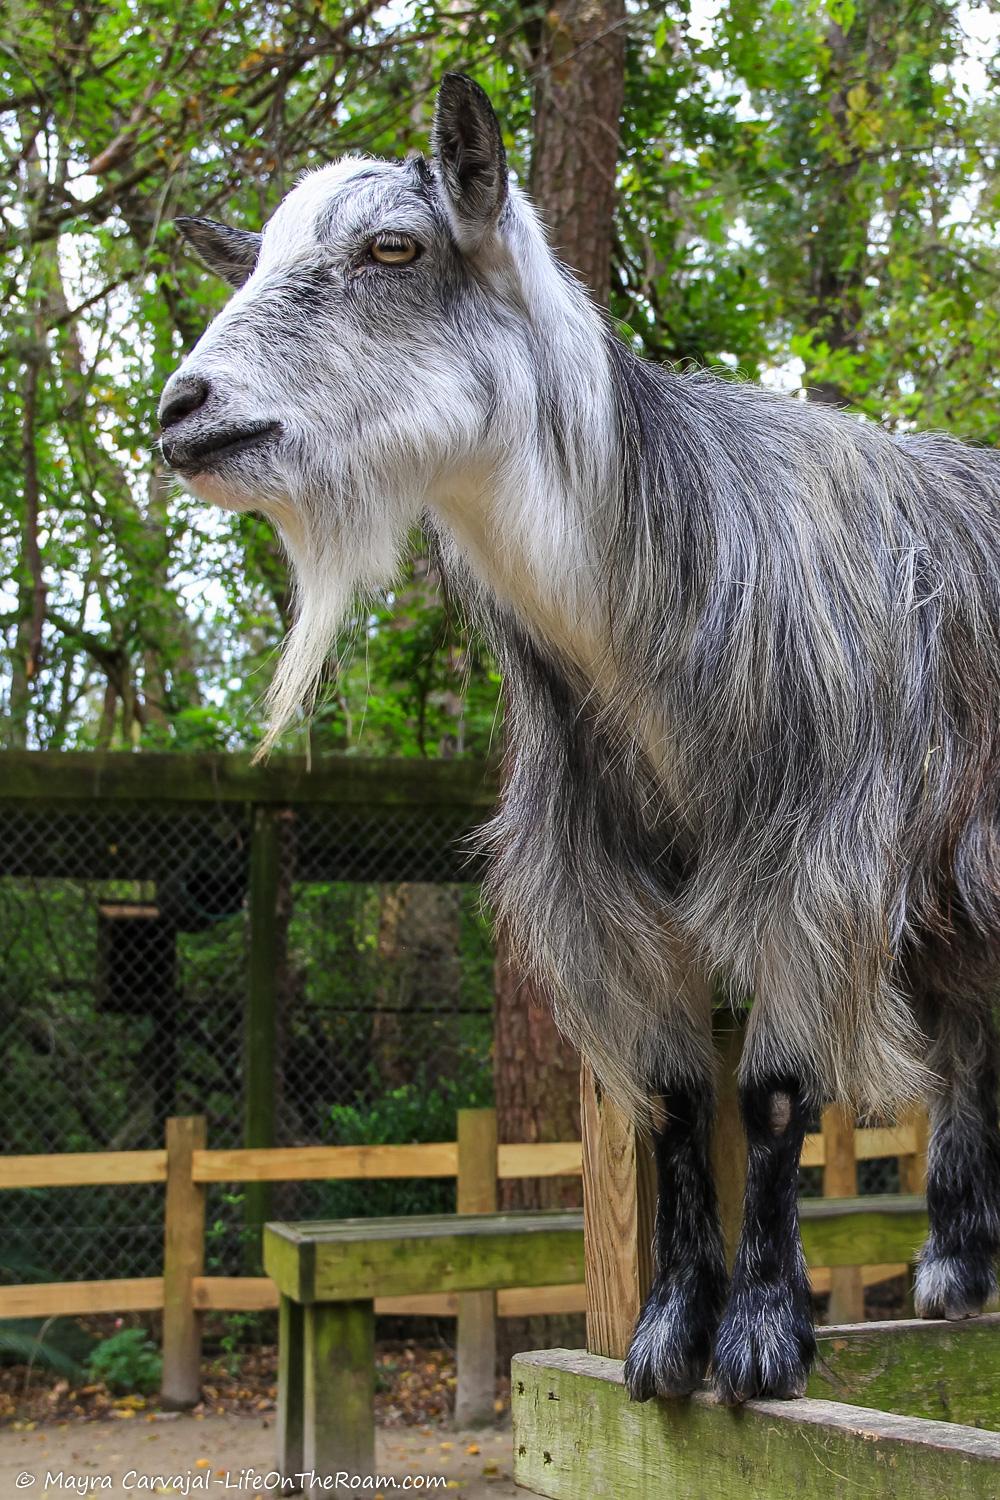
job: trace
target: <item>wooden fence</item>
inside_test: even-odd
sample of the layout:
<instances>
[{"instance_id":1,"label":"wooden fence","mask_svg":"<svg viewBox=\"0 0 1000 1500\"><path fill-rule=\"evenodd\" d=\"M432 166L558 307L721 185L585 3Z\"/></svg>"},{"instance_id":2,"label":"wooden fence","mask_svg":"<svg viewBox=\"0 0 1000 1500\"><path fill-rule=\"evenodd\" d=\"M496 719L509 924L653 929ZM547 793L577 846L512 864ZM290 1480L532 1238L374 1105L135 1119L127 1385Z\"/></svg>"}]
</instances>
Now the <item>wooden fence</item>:
<instances>
[{"instance_id":1,"label":"wooden fence","mask_svg":"<svg viewBox=\"0 0 1000 1500\"><path fill-rule=\"evenodd\" d=\"M497 1144L494 1110L459 1111L457 1141L427 1144L231 1149L208 1149L203 1117L176 1117L167 1122L165 1148L160 1150L0 1157L0 1190L161 1183L165 1186L163 1276L148 1278L0 1286L0 1319L163 1310L164 1389L197 1391L201 1314L210 1311L261 1311L277 1307L277 1295L268 1277L205 1276L205 1188L208 1183L258 1184L287 1181L455 1178L458 1212L490 1212L497 1207L498 1183L505 1179L581 1176L582 1144ZM857 1129L833 1108L825 1113L820 1133L806 1137L802 1165L823 1168L825 1197L848 1197L856 1193L856 1163L865 1159L898 1157L902 1192L921 1193L925 1174L926 1125L919 1116L893 1128ZM493 1317L492 1293L380 1298L376 1312L397 1315L457 1316L459 1352L467 1345L469 1362L482 1342L483 1320ZM858 1321L863 1315L863 1287L902 1273L905 1265L891 1264L811 1269L814 1290L831 1292L831 1317L837 1321ZM501 1317L585 1311L585 1288L581 1285L499 1290L494 1308Z\"/></svg>"}]
</instances>

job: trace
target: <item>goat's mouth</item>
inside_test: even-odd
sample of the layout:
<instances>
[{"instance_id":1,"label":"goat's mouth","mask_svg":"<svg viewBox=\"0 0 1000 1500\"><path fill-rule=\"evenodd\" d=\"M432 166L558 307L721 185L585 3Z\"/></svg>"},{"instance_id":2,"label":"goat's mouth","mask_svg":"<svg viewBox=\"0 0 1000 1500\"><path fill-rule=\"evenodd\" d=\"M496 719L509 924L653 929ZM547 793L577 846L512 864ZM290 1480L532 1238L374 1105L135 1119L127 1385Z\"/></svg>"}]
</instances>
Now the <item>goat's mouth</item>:
<instances>
[{"instance_id":1,"label":"goat's mouth","mask_svg":"<svg viewBox=\"0 0 1000 1500\"><path fill-rule=\"evenodd\" d=\"M227 460L272 441L281 433L281 425L278 421L245 424L241 426L218 429L199 438L187 439L168 431L161 439L160 446L164 459L172 469L188 478L218 469Z\"/></svg>"}]
</instances>

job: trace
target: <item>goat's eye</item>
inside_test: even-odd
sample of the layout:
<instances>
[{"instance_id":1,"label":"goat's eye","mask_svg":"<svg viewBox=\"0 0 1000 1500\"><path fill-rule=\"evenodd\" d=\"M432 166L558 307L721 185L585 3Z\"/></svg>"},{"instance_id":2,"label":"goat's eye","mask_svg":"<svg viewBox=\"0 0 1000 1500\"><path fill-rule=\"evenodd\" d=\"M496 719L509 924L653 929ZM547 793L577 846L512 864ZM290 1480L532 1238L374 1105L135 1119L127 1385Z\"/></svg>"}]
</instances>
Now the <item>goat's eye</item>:
<instances>
[{"instance_id":1,"label":"goat's eye","mask_svg":"<svg viewBox=\"0 0 1000 1500\"><path fill-rule=\"evenodd\" d=\"M417 241L407 236L395 235L383 235L374 239L369 246L369 253L374 260L384 265L403 265L411 262L419 255L420 247Z\"/></svg>"}]
</instances>

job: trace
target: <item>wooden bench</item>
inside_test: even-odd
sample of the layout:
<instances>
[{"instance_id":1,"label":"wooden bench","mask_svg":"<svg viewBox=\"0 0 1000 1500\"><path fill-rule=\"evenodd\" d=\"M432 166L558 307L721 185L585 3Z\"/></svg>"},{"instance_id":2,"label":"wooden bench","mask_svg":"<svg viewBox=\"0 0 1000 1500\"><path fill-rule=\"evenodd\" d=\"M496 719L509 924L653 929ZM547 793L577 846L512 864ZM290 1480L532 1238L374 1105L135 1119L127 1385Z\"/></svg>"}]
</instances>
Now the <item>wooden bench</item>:
<instances>
[{"instance_id":1,"label":"wooden bench","mask_svg":"<svg viewBox=\"0 0 1000 1500\"><path fill-rule=\"evenodd\" d=\"M264 1266L279 1291L278 1468L286 1479L305 1476L299 1487L316 1497L336 1492L322 1486L339 1475L368 1475L374 1472L374 1333L376 1296L413 1296L434 1292L464 1292L571 1284L583 1280L582 1213L557 1211L463 1215L444 1215L265 1225L263 1246Z\"/></svg>"}]
</instances>

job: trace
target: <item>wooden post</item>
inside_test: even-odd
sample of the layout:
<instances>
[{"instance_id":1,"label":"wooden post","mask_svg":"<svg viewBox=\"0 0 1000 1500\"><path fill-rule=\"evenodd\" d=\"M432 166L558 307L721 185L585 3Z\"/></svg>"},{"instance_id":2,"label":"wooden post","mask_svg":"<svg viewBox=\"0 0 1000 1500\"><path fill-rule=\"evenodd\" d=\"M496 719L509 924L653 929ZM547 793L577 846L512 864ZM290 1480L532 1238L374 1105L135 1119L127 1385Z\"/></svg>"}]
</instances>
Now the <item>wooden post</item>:
<instances>
[{"instance_id":1,"label":"wooden post","mask_svg":"<svg viewBox=\"0 0 1000 1500\"><path fill-rule=\"evenodd\" d=\"M166 1125L167 1174L165 1200L163 1347L161 1398L165 1408L177 1410L193 1407L200 1400L201 1318L195 1309L193 1280L204 1273L205 1188L192 1180L192 1153L206 1146L206 1123L204 1117L169 1118Z\"/></svg>"},{"instance_id":2,"label":"wooden post","mask_svg":"<svg viewBox=\"0 0 1000 1500\"><path fill-rule=\"evenodd\" d=\"M823 1195L829 1198L849 1198L857 1195L857 1169L855 1153L855 1118L841 1105L832 1105L823 1112L821 1127L824 1144ZM830 1274L830 1292L827 1319L830 1324L857 1323L864 1320L864 1294L862 1267L858 1266L832 1268Z\"/></svg>"},{"instance_id":3,"label":"wooden post","mask_svg":"<svg viewBox=\"0 0 1000 1500\"><path fill-rule=\"evenodd\" d=\"M913 1154L899 1157L900 1193L905 1194L914 1194L922 1196L926 1193L927 1171L927 1154L929 1138L929 1118L925 1106L916 1106L905 1118L905 1122L912 1125L915 1138L915 1150ZM917 1266L915 1260L908 1262L905 1291L905 1306L908 1316L914 1313L914 1294Z\"/></svg>"},{"instance_id":4,"label":"wooden post","mask_svg":"<svg viewBox=\"0 0 1000 1500\"><path fill-rule=\"evenodd\" d=\"M374 1303L368 1300L307 1304L302 1310L304 1330L303 1431L303 1471L318 1476L309 1500L319 1500L330 1492L329 1482L342 1472L347 1476L345 1492L351 1488L351 1479L374 1474Z\"/></svg>"},{"instance_id":5,"label":"wooden post","mask_svg":"<svg viewBox=\"0 0 1000 1500\"><path fill-rule=\"evenodd\" d=\"M720 1213L727 1266L732 1269L742 1224L747 1164L746 1144L740 1111L738 1073L745 1029L742 1020L736 1017L728 1006L717 1008L713 1021L713 1033L717 1060L716 1101L716 1120L712 1144L712 1162Z\"/></svg>"},{"instance_id":6,"label":"wooden post","mask_svg":"<svg viewBox=\"0 0 1000 1500\"><path fill-rule=\"evenodd\" d=\"M455 1422L460 1427L492 1424L495 1418L496 1324L496 1291L460 1293L457 1326L457 1375ZM497 1211L497 1126L495 1109L458 1110L457 1213L490 1213Z\"/></svg>"},{"instance_id":7,"label":"wooden post","mask_svg":"<svg viewBox=\"0 0 1000 1500\"><path fill-rule=\"evenodd\" d=\"M903 1122L912 1126L915 1139L915 1152L899 1158L900 1193L922 1195L926 1192L927 1166L927 1156L929 1133L929 1121L926 1108L918 1105L905 1118Z\"/></svg>"},{"instance_id":8,"label":"wooden post","mask_svg":"<svg viewBox=\"0 0 1000 1500\"><path fill-rule=\"evenodd\" d=\"M249 889L249 967L244 1049L244 1145L249 1148L275 1145L275 1073L279 1003L278 984L282 957L279 940L279 905L282 849L280 809L257 807L254 812ZM248 1231L248 1269L255 1271L259 1268L259 1228L271 1215L271 1184L259 1182L245 1184L244 1215Z\"/></svg>"},{"instance_id":9,"label":"wooden post","mask_svg":"<svg viewBox=\"0 0 1000 1500\"><path fill-rule=\"evenodd\" d=\"M285 1295L280 1295L279 1302L277 1436L277 1465L284 1482L283 1493L299 1493L287 1487L293 1478L304 1471L304 1382L305 1360L303 1307Z\"/></svg>"},{"instance_id":10,"label":"wooden post","mask_svg":"<svg viewBox=\"0 0 1000 1500\"><path fill-rule=\"evenodd\" d=\"M652 1273L651 1243L656 1190L652 1152L596 1082L586 1065L581 1072L581 1114L583 1145L583 1177L587 1345L589 1352L617 1359L624 1358Z\"/></svg>"}]
</instances>

